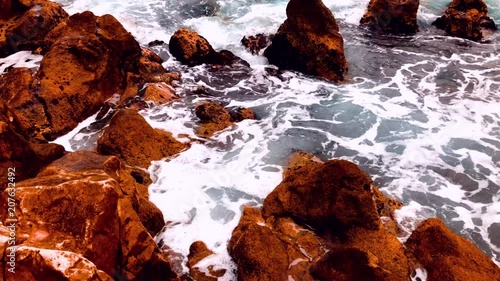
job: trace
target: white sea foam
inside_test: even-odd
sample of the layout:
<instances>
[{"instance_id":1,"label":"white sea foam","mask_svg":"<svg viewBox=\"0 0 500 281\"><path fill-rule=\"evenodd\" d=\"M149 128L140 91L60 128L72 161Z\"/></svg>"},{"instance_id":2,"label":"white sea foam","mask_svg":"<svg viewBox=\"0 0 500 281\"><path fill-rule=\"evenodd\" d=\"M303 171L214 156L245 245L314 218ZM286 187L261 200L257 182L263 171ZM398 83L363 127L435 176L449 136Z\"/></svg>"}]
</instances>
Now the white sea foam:
<instances>
[{"instance_id":1,"label":"white sea foam","mask_svg":"<svg viewBox=\"0 0 500 281\"><path fill-rule=\"evenodd\" d=\"M174 159L154 162L150 168L154 181L150 188L151 199L163 212L169 224L165 232L155 237L184 255L193 241L202 240L216 253L203 266L215 263L220 267L235 268L227 254L226 244L241 215L240 207L245 204L260 205L264 197L280 183L282 168L292 151L301 150L327 158L337 157L354 161L370 174L383 191L403 201L406 206L397 213L397 219L404 231L401 240L405 241L419 222L429 217L440 216L455 231L470 238L499 263L500 259L500 246L492 243L488 230L492 224L500 222L500 151L500 80L500 42L494 37L489 44L477 44L466 40L451 38L429 26L441 13L448 1L422 0L418 16L422 31L412 38L369 38L356 27L369 1L325 1L342 25L350 71L347 83L338 86L291 72L285 72L279 77L268 75L264 68L267 61L261 56L253 56L238 44L243 35L275 32L285 17L286 1L233 1L220 1L221 7L216 16L190 19L167 18L171 21L198 31L217 48L229 49L250 62L253 69L249 77L228 83L237 73L210 72L206 67L182 68L172 57L165 63L165 67L183 70L183 86L177 91L184 96L185 103L176 103L141 112L152 126L193 138L196 119L192 112L193 104L202 99L184 94L197 85L204 85L214 97L235 106L251 107L257 112L258 120L241 122L207 140L204 144L193 143L191 148ZM112 1L78 0L68 6L71 13L90 9L98 14L112 13L144 44L153 39L166 40L179 26L159 23L172 7L161 6L161 1ZM500 8L495 0L487 0L494 19L500 22ZM233 276L230 269L223 280L232 280ZM423 269L416 277L425 278ZM70 135L62 143L70 142Z\"/></svg>"}]
</instances>

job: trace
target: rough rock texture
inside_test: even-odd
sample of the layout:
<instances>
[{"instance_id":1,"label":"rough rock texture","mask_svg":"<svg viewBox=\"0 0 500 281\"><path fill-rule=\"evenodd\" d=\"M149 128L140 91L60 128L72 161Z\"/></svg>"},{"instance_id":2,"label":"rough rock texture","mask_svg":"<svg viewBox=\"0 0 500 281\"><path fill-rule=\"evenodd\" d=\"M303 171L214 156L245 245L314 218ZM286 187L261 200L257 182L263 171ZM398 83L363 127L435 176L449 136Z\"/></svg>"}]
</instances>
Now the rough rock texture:
<instances>
[{"instance_id":1,"label":"rough rock texture","mask_svg":"<svg viewBox=\"0 0 500 281\"><path fill-rule=\"evenodd\" d=\"M164 104L172 101L179 100L179 98L176 94L174 89L166 83L161 82L153 84L147 86L144 92L143 100L152 102L156 105Z\"/></svg>"},{"instance_id":2,"label":"rough rock texture","mask_svg":"<svg viewBox=\"0 0 500 281\"><path fill-rule=\"evenodd\" d=\"M250 36L246 36L242 38L241 43L244 47L248 49L252 54L256 55L260 54L261 50L265 49L266 48L271 44L272 40L274 37L274 35L257 34L257 35Z\"/></svg>"},{"instance_id":3,"label":"rough rock texture","mask_svg":"<svg viewBox=\"0 0 500 281\"><path fill-rule=\"evenodd\" d=\"M438 28L443 29L449 34L453 36L464 38L476 41L481 41L484 37L484 33L488 30L497 30L496 24L494 23L493 19L488 16L488 8L483 0L453 0L448 6L443 16L437 19L433 24Z\"/></svg>"},{"instance_id":4,"label":"rough rock texture","mask_svg":"<svg viewBox=\"0 0 500 281\"><path fill-rule=\"evenodd\" d=\"M194 66L203 64L230 65L236 63L240 63L248 66L248 63L239 58L229 51L225 50L218 52L216 52L207 40L194 31L182 28L177 31L174 34L171 38L169 44L170 51L174 57L182 63L190 66Z\"/></svg>"},{"instance_id":5,"label":"rough rock texture","mask_svg":"<svg viewBox=\"0 0 500 281\"><path fill-rule=\"evenodd\" d=\"M365 13L360 22L361 25L368 26L373 30L391 33L402 34L410 34L418 32L417 15L419 4L419 0L371 0Z\"/></svg>"},{"instance_id":6,"label":"rough rock texture","mask_svg":"<svg viewBox=\"0 0 500 281\"><path fill-rule=\"evenodd\" d=\"M427 271L428 275L428 281L448 280L452 281L485 280L500 280L500 268L488 257L469 241L449 230L440 219L428 219L419 225L405 244L408 249Z\"/></svg>"},{"instance_id":7,"label":"rough rock texture","mask_svg":"<svg viewBox=\"0 0 500 281\"><path fill-rule=\"evenodd\" d=\"M110 121L109 125L98 140L97 145L98 152L105 155L114 155L122 159L130 165L146 168L150 166L151 161L156 160L175 155L185 149L187 145L177 141L167 132L153 129L139 113L131 109L122 109L115 114Z\"/></svg>"},{"instance_id":8,"label":"rough rock texture","mask_svg":"<svg viewBox=\"0 0 500 281\"><path fill-rule=\"evenodd\" d=\"M314 280L309 272L312 265L316 261L326 252L320 239L312 232L307 229L295 224L292 220L284 218L277 219L271 218L266 221L263 219L260 210L249 208L245 208L238 226L234 230L228 246L228 251L238 266L238 280L246 281L271 280L290 280L289 276L295 280L301 280L305 281Z\"/></svg>"},{"instance_id":9,"label":"rough rock texture","mask_svg":"<svg viewBox=\"0 0 500 281\"><path fill-rule=\"evenodd\" d=\"M169 73L161 65L162 60L150 50L142 49L129 32L113 17L109 15L97 17L90 12L84 12L70 17L58 25L45 37L43 47L44 56L38 72L33 74L28 69L14 70L0 77L0 93L17 116L28 136L40 140L51 140L70 131L80 122L99 111L105 101L117 94L120 98L119 106L125 106L129 99L136 97L145 83L164 82L170 84L177 76Z\"/></svg>"},{"instance_id":10,"label":"rough rock texture","mask_svg":"<svg viewBox=\"0 0 500 281\"><path fill-rule=\"evenodd\" d=\"M6 276L6 281L15 281L19 280L28 281L51 280L78 280L101 281L112 281L113 279L107 274L100 270L91 262L79 254L65 251L44 249L25 246L20 246L16 252L16 273L12 273L8 272Z\"/></svg>"},{"instance_id":11,"label":"rough rock texture","mask_svg":"<svg viewBox=\"0 0 500 281\"><path fill-rule=\"evenodd\" d=\"M256 119L256 117L254 112L252 109L244 108L237 108L233 110L228 111L231 117L231 122L240 122L247 119Z\"/></svg>"},{"instance_id":12,"label":"rough rock texture","mask_svg":"<svg viewBox=\"0 0 500 281\"><path fill-rule=\"evenodd\" d=\"M318 229L345 228L357 226L368 229L379 229L380 221L373 199L371 188L372 181L358 166L353 163L343 160L331 160L324 163L313 162L308 165L293 167L293 173L289 171L284 179L265 200L263 211L264 217L273 216L289 216L297 221L306 223Z\"/></svg>"},{"instance_id":13,"label":"rough rock texture","mask_svg":"<svg viewBox=\"0 0 500 281\"><path fill-rule=\"evenodd\" d=\"M30 1L16 0L1 0L0 5L1 9L0 14L0 57L5 57L18 51L23 50L34 50L42 46L45 36L56 26L67 18L68 14L64 11L62 7L55 3L43 0Z\"/></svg>"},{"instance_id":14,"label":"rough rock texture","mask_svg":"<svg viewBox=\"0 0 500 281\"><path fill-rule=\"evenodd\" d=\"M9 181L5 176L0 177L0 193L7 187L9 182L17 182L35 176L41 168L56 159L63 156L65 150L61 145L53 144L32 142L30 143L27 138L18 132L22 132L20 123L12 111L8 108L4 102L0 100L0 170L7 174L9 168L14 168L15 175L13 180Z\"/></svg>"},{"instance_id":15,"label":"rough rock texture","mask_svg":"<svg viewBox=\"0 0 500 281\"><path fill-rule=\"evenodd\" d=\"M190 246L187 265L189 269L189 273L190 277L197 281L217 281L218 277L222 277L226 273L226 269L220 269L216 270L212 264L207 267L208 271L208 275L201 270L198 265L199 262L215 253L208 249L205 243L201 241L196 241Z\"/></svg>"},{"instance_id":16,"label":"rough rock texture","mask_svg":"<svg viewBox=\"0 0 500 281\"><path fill-rule=\"evenodd\" d=\"M94 264L97 269L104 272L115 280L173 280L177 277L171 270L169 262L160 252L151 236L140 221L140 194L139 189L144 188L134 180L129 171L118 158L101 156L89 151L81 151L66 155L41 171L36 178L17 183L15 216L18 220L16 236L18 246L50 250L71 252L66 256L76 258L80 255ZM33 267L39 263L44 266L42 261L36 259L32 261L26 260L26 272L35 274L39 268ZM6 209L1 209L0 220L4 222L9 215ZM5 191L0 198L1 204L5 206L7 197ZM85 260L81 260L78 265L84 266ZM36 257L36 252L26 256Z\"/></svg>"},{"instance_id":17,"label":"rough rock texture","mask_svg":"<svg viewBox=\"0 0 500 281\"><path fill-rule=\"evenodd\" d=\"M232 125L231 116L226 108L223 107L220 103L216 102L202 102L197 104L195 108L195 112L196 116L200 119L201 125L197 135L208 137L212 136L215 132L220 131Z\"/></svg>"},{"instance_id":18,"label":"rough rock texture","mask_svg":"<svg viewBox=\"0 0 500 281\"><path fill-rule=\"evenodd\" d=\"M271 44L264 53L271 63L283 69L287 69L299 71L308 74L322 77L329 80L336 81L343 81L348 69L344 54L343 39L339 32L339 28L331 11L323 4L321 0L291 0L286 9L287 19L280 27Z\"/></svg>"}]
</instances>

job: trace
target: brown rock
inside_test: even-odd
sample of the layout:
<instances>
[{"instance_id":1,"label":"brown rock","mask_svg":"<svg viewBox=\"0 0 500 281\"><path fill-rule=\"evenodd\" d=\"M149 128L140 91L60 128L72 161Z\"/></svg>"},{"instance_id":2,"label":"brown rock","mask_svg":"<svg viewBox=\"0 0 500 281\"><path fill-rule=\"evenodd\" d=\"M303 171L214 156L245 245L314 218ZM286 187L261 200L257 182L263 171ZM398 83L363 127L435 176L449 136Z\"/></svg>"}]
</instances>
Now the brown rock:
<instances>
[{"instance_id":1,"label":"brown rock","mask_svg":"<svg viewBox=\"0 0 500 281\"><path fill-rule=\"evenodd\" d=\"M353 163L343 160L331 160L323 163L312 162L308 165L294 167L288 171L287 175L271 194L264 201L263 213L264 217L275 216L281 217L288 216L299 222L321 229L343 228L358 227L377 230L380 226L380 220L373 199L371 188L372 181L358 166Z\"/></svg>"},{"instance_id":2,"label":"brown rock","mask_svg":"<svg viewBox=\"0 0 500 281\"><path fill-rule=\"evenodd\" d=\"M274 37L274 35L270 35L258 34L257 35L251 36L246 36L242 38L241 43L244 47L248 49L252 54L256 55L260 54L261 50L266 48L271 44L272 40Z\"/></svg>"},{"instance_id":3,"label":"brown rock","mask_svg":"<svg viewBox=\"0 0 500 281\"><path fill-rule=\"evenodd\" d=\"M290 220L286 220L280 219L276 220L272 219L268 222L265 222L259 210L251 208L245 208L243 215L238 225L233 232L228 248L229 253L236 263L238 267L238 280L246 281L269 280L290 280L290 277L296 280L310 281L314 280L310 274L309 270L313 262L317 261L325 252L319 239L308 230L301 227Z\"/></svg>"},{"instance_id":4,"label":"brown rock","mask_svg":"<svg viewBox=\"0 0 500 281\"><path fill-rule=\"evenodd\" d=\"M419 4L419 0L371 0L365 13L360 22L361 25L368 26L373 30L399 34L410 34L418 32L417 15Z\"/></svg>"},{"instance_id":5,"label":"brown rock","mask_svg":"<svg viewBox=\"0 0 500 281\"><path fill-rule=\"evenodd\" d=\"M212 136L215 132L220 131L232 125L231 116L228 111L220 103L216 102L209 101L197 104L195 108L195 112L196 116L200 119L201 125L199 130L198 135L206 137Z\"/></svg>"},{"instance_id":6,"label":"brown rock","mask_svg":"<svg viewBox=\"0 0 500 281\"><path fill-rule=\"evenodd\" d=\"M445 30L449 35L468 39L476 41L481 41L484 37L484 33L489 30L491 31L498 30L493 20L488 14L488 8L483 0L453 0L448 6L444 14L433 23L437 28Z\"/></svg>"},{"instance_id":7,"label":"brown rock","mask_svg":"<svg viewBox=\"0 0 500 281\"><path fill-rule=\"evenodd\" d=\"M208 266L208 269L211 276L206 275L200 268L196 266L198 262L215 253L207 248L206 244L201 241L196 241L191 245L188 257L188 261L187 265L189 269L189 274L194 280L199 281L216 281L219 279L216 277L221 277L225 274L226 270L225 269L215 270L213 265Z\"/></svg>"},{"instance_id":8,"label":"brown rock","mask_svg":"<svg viewBox=\"0 0 500 281\"><path fill-rule=\"evenodd\" d=\"M166 83L162 82L153 84L147 86L145 90L143 100L152 102L156 105L159 105L168 103L172 101L179 100L179 98L176 94L174 89Z\"/></svg>"},{"instance_id":9,"label":"brown rock","mask_svg":"<svg viewBox=\"0 0 500 281\"><path fill-rule=\"evenodd\" d=\"M328 281L332 280L339 281L367 280L374 281L381 281L398 280L394 279L388 278L389 272L379 266L377 257L370 253L356 248L348 247L339 247L331 250L319 261L314 266L311 270L311 274L319 281Z\"/></svg>"},{"instance_id":10,"label":"brown rock","mask_svg":"<svg viewBox=\"0 0 500 281\"><path fill-rule=\"evenodd\" d=\"M226 50L216 52L207 40L194 31L182 28L177 31L174 34L170 39L169 46L170 51L174 57L182 63L190 66L194 66L204 64L226 65L230 65L234 63L241 63L247 65L249 64L247 63L236 56L231 52Z\"/></svg>"},{"instance_id":11,"label":"brown rock","mask_svg":"<svg viewBox=\"0 0 500 281\"><path fill-rule=\"evenodd\" d=\"M51 280L78 280L101 281L112 281L113 279L107 274L100 270L90 261L79 254L65 251L36 248L35 247L21 246L16 250L16 268L14 274L10 273L6 275L6 281L15 281L19 280L28 281Z\"/></svg>"},{"instance_id":12,"label":"brown rock","mask_svg":"<svg viewBox=\"0 0 500 281\"><path fill-rule=\"evenodd\" d=\"M253 110L248 108L237 108L234 110L229 111L231 118L231 122L240 122L246 119L256 119L255 114Z\"/></svg>"},{"instance_id":13,"label":"brown rock","mask_svg":"<svg viewBox=\"0 0 500 281\"><path fill-rule=\"evenodd\" d=\"M99 153L106 155L115 155L126 161L128 164L145 168L150 166L151 161L156 160L175 155L185 149L187 145L179 142L172 137L169 133L162 131L153 129L140 114L131 109L122 109L115 114L110 121L109 125L104 131L102 135L97 142L97 149Z\"/></svg>"},{"instance_id":14,"label":"brown rock","mask_svg":"<svg viewBox=\"0 0 500 281\"><path fill-rule=\"evenodd\" d=\"M344 54L343 39L339 32L339 28L331 11L325 6L321 0L291 0L287 7L287 19L280 27L271 44L264 53L271 63L283 69L287 69L299 71L308 74L318 76L334 81L343 81L348 68Z\"/></svg>"},{"instance_id":15,"label":"brown rock","mask_svg":"<svg viewBox=\"0 0 500 281\"><path fill-rule=\"evenodd\" d=\"M43 45L43 41L46 35L56 26L61 22L67 19L68 15L61 6L53 2L41 0L34 1L2 0L0 4L2 8L2 12L0 12L0 57L4 57L21 50L34 50Z\"/></svg>"},{"instance_id":16,"label":"brown rock","mask_svg":"<svg viewBox=\"0 0 500 281\"><path fill-rule=\"evenodd\" d=\"M410 237L406 243L408 250L422 265L426 270L428 274L428 281L448 280L452 281L487 280L500 280L500 268L488 257L469 241L462 237L457 235L450 230L445 225L440 219L429 219L420 224Z\"/></svg>"},{"instance_id":17,"label":"brown rock","mask_svg":"<svg viewBox=\"0 0 500 281\"><path fill-rule=\"evenodd\" d=\"M171 270L169 263L161 253L137 214L138 192L136 183L122 163L115 157L100 156L92 152L82 151L69 154L58 160L38 174L36 178L17 183L16 199L18 206L15 214L18 219L16 237L19 237L18 246L49 250L70 252L69 256L77 257L82 256L93 263L95 267L113 278L124 278L128 280L173 280L176 276ZM26 272L36 274L38 262L42 262L37 258L32 260L26 260ZM0 210L0 218L3 222L8 216L5 210ZM0 198L4 205L7 197L4 192ZM79 268L84 261L79 261L75 266Z\"/></svg>"}]
</instances>

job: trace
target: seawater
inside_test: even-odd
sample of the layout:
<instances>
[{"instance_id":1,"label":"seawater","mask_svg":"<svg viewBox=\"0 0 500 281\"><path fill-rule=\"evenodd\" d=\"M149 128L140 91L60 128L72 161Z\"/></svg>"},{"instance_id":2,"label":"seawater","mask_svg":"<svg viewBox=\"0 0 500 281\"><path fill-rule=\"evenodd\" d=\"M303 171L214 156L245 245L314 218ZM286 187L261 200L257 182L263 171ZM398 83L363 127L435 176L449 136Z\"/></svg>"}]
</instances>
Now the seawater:
<instances>
[{"instance_id":1,"label":"seawater","mask_svg":"<svg viewBox=\"0 0 500 281\"><path fill-rule=\"evenodd\" d=\"M190 68L179 65L164 49L165 67L183 73L183 82L177 90L184 101L141 111L151 125L174 133L195 138L196 119L193 112L193 104L206 99L216 99L230 106L252 107L259 119L243 121L200 143L193 143L190 149L171 159L153 162L149 169L154 181L150 188L150 198L163 212L168 221L166 229L156 237L158 241L187 256L191 242L202 239L215 253L204 265L216 264L221 267L235 269L226 251L227 242L240 217L242 205L260 206L263 200L281 181L283 168L290 154L296 151L310 152L323 159L338 158L350 160L361 166L384 192L404 202L406 206L398 214L398 220L405 230L400 239L404 241L419 222L428 217L440 217L456 232L470 239L496 262L500 262L500 35L494 34L483 44L446 36L443 32L433 28L431 24L442 12L449 1L422 0L419 15L420 32L414 36L372 36L357 26L369 0L323 1L334 13L344 37L349 70L347 82L337 85L295 72L285 72L279 77L269 75L265 69L268 65L265 57L252 55L238 44L243 36L258 33L274 33L285 19L286 1L255 0L203 1L144 0L138 1L59 0L70 14L90 10L99 15L111 13L143 44L156 39L167 41L180 26L194 29L210 41L216 49L229 49L249 62L252 67L250 72L239 70L216 70L202 66ZM72 132L58 141L71 150L92 148L98 134L91 117ZM0 61L4 67L14 64L35 67L40 58L25 52ZM500 0L487 0L490 12L496 22L500 24ZM208 91L208 95L194 95L191 90L203 85ZM233 280L234 273L229 271L223 280Z\"/></svg>"}]
</instances>

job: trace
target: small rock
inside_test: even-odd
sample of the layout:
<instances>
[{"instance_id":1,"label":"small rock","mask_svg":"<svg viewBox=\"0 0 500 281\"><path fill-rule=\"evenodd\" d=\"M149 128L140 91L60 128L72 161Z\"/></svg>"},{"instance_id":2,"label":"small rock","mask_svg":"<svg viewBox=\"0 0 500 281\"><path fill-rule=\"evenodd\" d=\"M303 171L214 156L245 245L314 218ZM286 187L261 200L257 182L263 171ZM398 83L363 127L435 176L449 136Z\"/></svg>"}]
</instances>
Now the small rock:
<instances>
[{"instance_id":1,"label":"small rock","mask_svg":"<svg viewBox=\"0 0 500 281\"><path fill-rule=\"evenodd\" d=\"M246 36L241 40L241 44L246 48L253 54L256 55L260 54L260 51L268 47L271 43L274 37L274 35L270 35L258 34L257 35L246 37Z\"/></svg>"},{"instance_id":2,"label":"small rock","mask_svg":"<svg viewBox=\"0 0 500 281\"><path fill-rule=\"evenodd\" d=\"M160 105L165 104L172 101L179 100L179 98L176 94L174 89L166 83L160 82L147 86L144 93L143 100L152 102L156 105Z\"/></svg>"}]
</instances>

